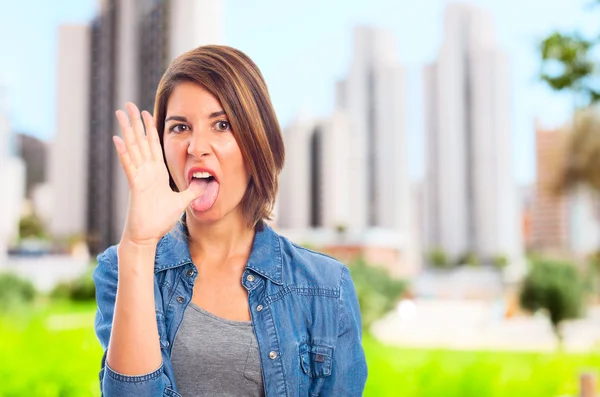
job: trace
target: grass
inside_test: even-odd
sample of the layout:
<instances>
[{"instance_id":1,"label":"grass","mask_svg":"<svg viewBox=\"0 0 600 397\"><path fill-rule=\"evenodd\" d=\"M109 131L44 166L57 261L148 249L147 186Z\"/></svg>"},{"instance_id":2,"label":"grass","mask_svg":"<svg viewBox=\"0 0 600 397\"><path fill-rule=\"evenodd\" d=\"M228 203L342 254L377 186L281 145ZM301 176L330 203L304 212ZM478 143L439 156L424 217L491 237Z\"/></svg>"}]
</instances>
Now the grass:
<instances>
[{"instance_id":1,"label":"grass","mask_svg":"<svg viewBox=\"0 0 600 397\"><path fill-rule=\"evenodd\" d=\"M379 343L371 337L365 336L364 343L369 369L369 375L365 396L440 397L552 397L577 395L577 377L582 370L593 370L600 375L600 354L581 355L560 353L556 354L437 350L394 348ZM22 312L0 317L0 337L3 342L0 346L0 397L74 397L99 396L97 375L102 352L93 331L94 304L54 303L50 305L40 305Z\"/></svg>"},{"instance_id":2,"label":"grass","mask_svg":"<svg viewBox=\"0 0 600 397\"><path fill-rule=\"evenodd\" d=\"M0 346L0 397L10 397L32 396L37 397L67 397L100 396L98 385L98 373L102 351L93 331L94 303L82 304L63 303L50 306L42 305L21 313L15 313L0 318L0 339L4 341Z\"/></svg>"},{"instance_id":3,"label":"grass","mask_svg":"<svg viewBox=\"0 0 600 397\"><path fill-rule=\"evenodd\" d=\"M368 336L363 340L369 367L369 375L365 396L443 397L543 397L578 396L578 377L581 372L590 370L600 374L600 354L532 353L434 350L396 348L383 345Z\"/></svg>"}]
</instances>

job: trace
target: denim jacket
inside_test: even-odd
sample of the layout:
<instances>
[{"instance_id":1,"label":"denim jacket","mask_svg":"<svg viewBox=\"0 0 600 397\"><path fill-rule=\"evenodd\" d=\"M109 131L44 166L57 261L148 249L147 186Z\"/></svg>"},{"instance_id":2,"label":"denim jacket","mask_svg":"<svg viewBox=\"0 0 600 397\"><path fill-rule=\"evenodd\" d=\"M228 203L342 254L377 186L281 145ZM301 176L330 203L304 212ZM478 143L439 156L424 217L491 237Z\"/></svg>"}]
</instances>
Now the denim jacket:
<instances>
[{"instance_id":1,"label":"denim jacket","mask_svg":"<svg viewBox=\"0 0 600 397\"><path fill-rule=\"evenodd\" d=\"M355 289L347 267L336 260L296 245L278 234L266 224L256 232L251 252L240 283L248 292L248 300L254 332L258 343L266 397L285 396L361 396L366 382L367 368L361 340L361 319ZM172 231L161 239L156 248L154 288L156 312L163 364L153 372L138 376L128 376L117 373L106 365L106 353L111 332L117 285L118 270L117 249L114 245L98 256L98 265L94 272L98 308L94 328L104 350L100 373L100 386L104 397L179 396L171 362L171 349L186 308L192 297L197 270L190 257L185 226L178 224Z\"/></svg>"}]
</instances>

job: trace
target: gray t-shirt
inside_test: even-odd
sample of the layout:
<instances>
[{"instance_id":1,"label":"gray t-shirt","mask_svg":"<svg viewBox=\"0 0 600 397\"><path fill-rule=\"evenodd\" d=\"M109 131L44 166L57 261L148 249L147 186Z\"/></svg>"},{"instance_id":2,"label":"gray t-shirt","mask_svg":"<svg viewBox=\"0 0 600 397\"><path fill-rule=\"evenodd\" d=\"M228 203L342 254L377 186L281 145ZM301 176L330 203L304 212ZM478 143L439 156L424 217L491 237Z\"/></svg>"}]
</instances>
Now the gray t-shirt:
<instances>
[{"instance_id":1,"label":"gray t-shirt","mask_svg":"<svg viewBox=\"0 0 600 397\"><path fill-rule=\"evenodd\" d=\"M210 396L232 397L243 396L253 397L264 396L263 382L258 347L251 322L233 321L221 318L210 313L190 302L185 312L184 317L176 336L173 347L171 357L177 389L183 397Z\"/></svg>"}]
</instances>

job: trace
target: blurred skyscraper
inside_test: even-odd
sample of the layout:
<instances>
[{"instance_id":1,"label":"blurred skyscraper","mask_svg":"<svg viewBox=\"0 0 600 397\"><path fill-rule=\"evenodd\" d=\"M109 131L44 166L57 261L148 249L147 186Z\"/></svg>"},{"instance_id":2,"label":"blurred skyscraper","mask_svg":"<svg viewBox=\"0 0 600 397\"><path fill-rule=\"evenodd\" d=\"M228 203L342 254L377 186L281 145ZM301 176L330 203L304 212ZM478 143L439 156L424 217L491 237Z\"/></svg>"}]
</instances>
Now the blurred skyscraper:
<instances>
[{"instance_id":1,"label":"blurred skyscraper","mask_svg":"<svg viewBox=\"0 0 600 397\"><path fill-rule=\"evenodd\" d=\"M280 189L277 225L284 228L302 229L315 228L326 228L331 229L344 228L351 224L350 197L359 187L349 171L350 153L348 135L351 127L345 113L337 112L330 117L322 120L298 119L283 131L287 150L285 166L280 178Z\"/></svg>"},{"instance_id":2,"label":"blurred skyscraper","mask_svg":"<svg viewBox=\"0 0 600 397\"><path fill-rule=\"evenodd\" d=\"M68 230L54 229L56 234L74 234L85 233L89 240L91 252L98 252L119 241L126 215L128 195L128 185L118 162L111 136L120 133L114 112L128 101L134 102L143 110L153 111L154 97L159 80L171 60L183 52L201 45L220 42L220 0L101 0L100 5L100 15L91 23L87 47L71 51L81 65L89 63L87 75L82 72L64 81L60 81L61 73L67 73L68 65L59 66L59 123L57 131L57 141L71 142L71 152L83 153L84 158L73 160L70 167L77 167L77 183L84 178L84 193L61 186L68 183L69 174L64 174L61 180L53 183L56 203L68 200L65 195L76 195L75 219ZM77 91L71 101L80 101L75 105L88 122L80 128L75 126L65 127L60 120L61 113L74 113L67 100L61 106L60 95L66 95L69 90ZM74 136L76 128L82 135ZM80 208L84 208L84 215L80 216Z\"/></svg>"},{"instance_id":3,"label":"blurred skyscraper","mask_svg":"<svg viewBox=\"0 0 600 397\"><path fill-rule=\"evenodd\" d=\"M284 131L287 153L281 180L277 223L288 236L298 241L311 242L324 248L335 246L336 253L360 252L367 257L372 251L374 262L385 262L394 275L407 275L417 266L416 225L411 208L412 194L408 176L407 148L405 142L405 106L404 102L405 72L396 59L394 38L387 32L364 25L354 29L353 56L348 76L336 86L336 111L329 117L317 121L301 117L291 123Z\"/></svg>"},{"instance_id":4,"label":"blurred skyscraper","mask_svg":"<svg viewBox=\"0 0 600 397\"><path fill-rule=\"evenodd\" d=\"M17 152L18 156L22 158L26 166L26 195L30 198L36 185L43 184L46 180L46 174L48 146L46 142L27 134L16 134L16 140Z\"/></svg>"},{"instance_id":5,"label":"blurred skyscraper","mask_svg":"<svg viewBox=\"0 0 600 397\"><path fill-rule=\"evenodd\" d=\"M89 180L86 166L89 158L88 141L89 118L90 108L89 103L90 47L89 29L85 26L68 25L59 27L58 37L57 94L57 116L56 132L50 147L49 166L49 181L51 189L52 210L49 227L52 235L58 237L65 237L75 235L83 235L86 229L86 199Z\"/></svg>"},{"instance_id":6,"label":"blurred skyscraper","mask_svg":"<svg viewBox=\"0 0 600 397\"><path fill-rule=\"evenodd\" d=\"M411 224L410 187L408 173L407 149L405 140L406 108L404 101L405 80L405 72L396 59L395 39L389 32L365 26L355 27L353 57L348 76L337 85L336 106L347 113L352 125L347 137L349 141L351 157L348 165L353 183L353 188L350 196L351 228L377 227L408 232Z\"/></svg>"},{"instance_id":7,"label":"blurred skyscraper","mask_svg":"<svg viewBox=\"0 0 600 397\"><path fill-rule=\"evenodd\" d=\"M568 245L568 203L567 196L559 194L555 191L556 183L560 174L565 156L568 135L565 129L544 129L536 123L536 171L537 176L531 218L531 248L538 250L566 250Z\"/></svg>"},{"instance_id":8,"label":"blurred skyscraper","mask_svg":"<svg viewBox=\"0 0 600 397\"><path fill-rule=\"evenodd\" d=\"M470 4L459 3L447 6L445 17L445 36L437 62L427 67L424 72L426 116L427 198L426 245L428 249L441 248L452 260L470 252L487 261L499 255L514 259L521 259L522 242L517 203L517 190L513 179L511 153L511 120L508 57L495 43L492 17Z\"/></svg>"},{"instance_id":9,"label":"blurred skyscraper","mask_svg":"<svg viewBox=\"0 0 600 397\"><path fill-rule=\"evenodd\" d=\"M336 102L337 111L332 117L321 121L299 120L292 122L285 132L288 153L282 178L278 224L285 228L328 227L338 226L360 231L370 228L383 228L398 231L407 232L410 226L410 190L407 172L407 151L404 140L404 71L395 59L395 49L393 37L386 32L369 27L356 27L354 34L354 54L348 77L337 85Z\"/></svg>"},{"instance_id":10,"label":"blurred skyscraper","mask_svg":"<svg viewBox=\"0 0 600 397\"><path fill-rule=\"evenodd\" d=\"M13 142L10 124L6 116L6 110L4 107L4 92L0 89L0 186L2 186L3 191L0 197L0 267L5 265L7 257L7 248L10 243L18 237L18 229L22 206L25 193L25 166L22 160L14 155L10 142Z\"/></svg>"}]
</instances>

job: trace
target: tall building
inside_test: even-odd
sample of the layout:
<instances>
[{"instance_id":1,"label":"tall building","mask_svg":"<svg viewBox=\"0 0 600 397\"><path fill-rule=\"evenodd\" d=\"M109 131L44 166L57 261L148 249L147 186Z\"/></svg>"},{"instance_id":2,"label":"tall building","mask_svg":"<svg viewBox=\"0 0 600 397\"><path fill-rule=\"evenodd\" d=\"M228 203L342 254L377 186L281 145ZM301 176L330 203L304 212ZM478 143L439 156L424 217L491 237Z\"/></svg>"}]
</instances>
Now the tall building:
<instances>
[{"instance_id":1,"label":"tall building","mask_svg":"<svg viewBox=\"0 0 600 397\"><path fill-rule=\"evenodd\" d=\"M66 174L56 170L52 183L58 209L55 218L57 223L53 229L57 235L86 234L93 254L117 242L120 237L126 216L128 195L128 184L119 164L111 137L120 133L114 112L130 100L144 110L153 111L155 94L158 83L170 61L183 52L204 44L220 42L220 0L100 0L100 14L94 19L86 34L81 27L71 35L62 34L63 48L70 57L59 57L59 112L57 134L58 156L52 156L63 166L54 166L57 170L67 168L75 171L76 180L68 179ZM68 126L61 121L61 113L73 115L73 109L79 109L76 122ZM73 68L74 74L71 79L67 79L69 67ZM66 192L77 197L68 199ZM68 159L63 158L65 153L73 156ZM87 33L87 45L83 38ZM68 207L72 211L65 216ZM86 121L82 124L79 116Z\"/></svg>"},{"instance_id":2,"label":"tall building","mask_svg":"<svg viewBox=\"0 0 600 397\"><path fill-rule=\"evenodd\" d=\"M48 147L47 143L30 135L18 133L16 137L17 153L20 158L22 158L26 166L26 195L30 198L36 185L46 182L46 170Z\"/></svg>"},{"instance_id":3,"label":"tall building","mask_svg":"<svg viewBox=\"0 0 600 397\"><path fill-rule=\"evenodd\" d=\"M411 209L413 193L408 176L407 148L405 142L404 70L396 60L394 40L387 32L363 25L354 30L354 52L348 76L336 86L336 109L331 116L318 120L301 117L291 123L284 131L284 138L287 149L286 163L281 174L277 224L283 234L294 240L314 245L344 261L360 255L373 263L383 264L393 275L405 277L417 273L419 266L416 216Z\"/></svg>"},{"instance_id":4,"label":"tall building","mask_svg":"<svg viewBox=\"0 0 600 397\"><path fill-rule=\"evenodd\" d=\"M337 84L336 107L346 112L352 127L345 138L349 141L350 157L347 169L351 172L354 189L349 204L352 217L349 228L360 229L375 227L401 231L405 232L410 229L410 186L408 172L407 152L405 141L405 106L404 102L405 72L396 59L395 41L389 32L366 26L358 26L354 32L353 55L348 76Z\"/></svg>"},{"instance_id":5,"label":"tall building","mask_svg":"<svg viewBox=\"0 0 600 397\"><path fill-rule=\"evenodd\" d=\"M53 236L64 238L74 235L82 235L86 228L86 199L88 184L88 171L86 166L89 155L87 137L90 111L89 92L89 78L90 70L89 49L90 39L88 26L65 25L59 27L58 35L57 94L56 102L57 106L56 129L55 135L50 147L49 166L49 180L52 192L52 216L50 220L49 228Z\"/></svg>"},{"instance_id":6,"label":"tall building","mask_svg":"<svg viewBox=\"0 0 600 397\"><path fill-rule=\"evenodd\" d=\"M24 162L14 154L10 144L12 137L10 125L8 118L4 115L6 110L3 105L4 98L0 94L0 184L3 188L3 192L0 196L0 268L5 265L7 258L7 251L8 245L18 237L18 228L22 205L25 194L25 169Z\"/></svg>"},{"instance_id":7,"label":"tall building","mask_svg":"<svg viewBox=\"0 0 600 397\"><path fill-rule=\"evenodd\" d=\"M299 119L293 122L283 133L287 151L286 162L280 178L280 189L277 225L283 228L293 229L326 228L330 229L347 228L352 222L352 215L350 211L349 198L356 191L357 187L348 168L350 158L347 135L350 130L348 118L341 112L336 112L331 117L319 120Z\"/></svg>"},{"instance_id":8,"label":"tall building","mask_svg":"<svg viewBox=\"0 0 600 397\"><path fill-rule=\"evenodd\" d=\"M354 30L354 53L348 77L336 85L336 112L329 118L318 121L298 120L292 123L284 133L289 150L281 179L279 214L279 226L295 229L323 227L363 231L370 228L380 228L407 233L411 226L410 213L411 194L407 170L407 159L404 135L404 71L395 59L394 39L388 32L361 25Z\"/></svg>"},{"instance_id":9,"label":"tall building","mask_svg":"<svg viewBox=\"0 0 600 397\"><path fill-rule=\"evenodd\" d=\"M564 164L566 147L568 140L568 134L566 130L561 128L555 129L544 129L536 123L536 184L531 216L531 248L537 250L565 250L568 245L569 224L568 219L568 209L569 205L567 195L556 193L556 183Z\"/></svg>"},{"instance_id":10,"label":"tall building","mask_svg":"<svg viewBox=\"0 0 600 397\"><path fill-rule=\"evenodd\" d=\"M517 203L517 190L513 180L511 154L511 123L508 56L496 45L491 16L469 4L458 3L447 6L445 17L445 36L437 62L428 66L424 72L426 119L425 123L427 144L427 214L425 244L428 249L441 248L453 259L473 252L485 261L500 255L519 261L522 251L521 234Z\"/></svg>"},{"instance_id":11,"label":"tall building","mask_svg":"<svg viewBox=\"0 0 600 397\"><path fill-rule=\"evenodd\" d=\"M282 132L286 149L286 159L279 178L279 186L277 202L278 208L276 223L278 227L293 229L304 229L310 226L310 200L311 194L310 167L310 142L315 126L315 121L307 118L297 117Z\"/></svg>"}]
</instances>

